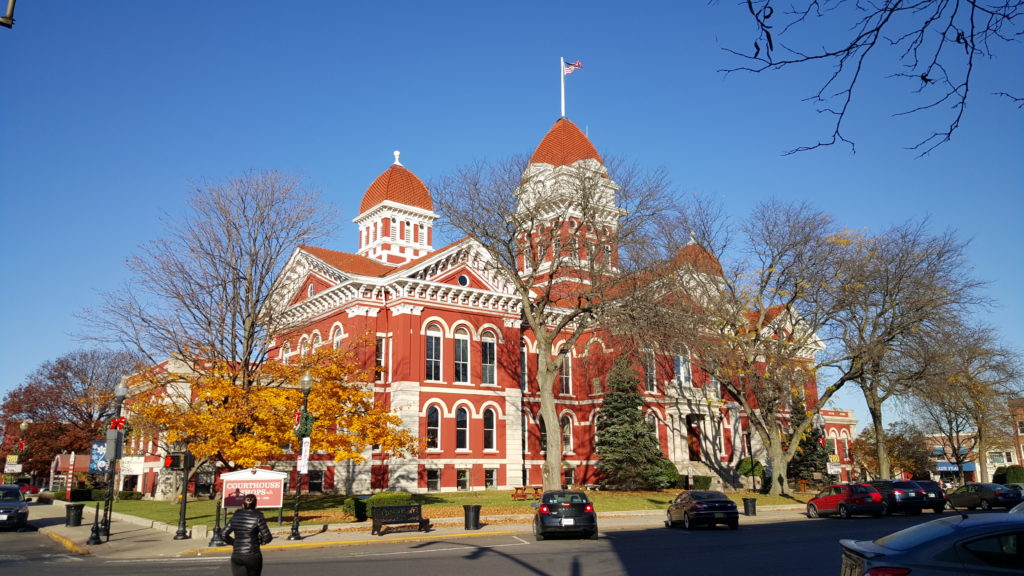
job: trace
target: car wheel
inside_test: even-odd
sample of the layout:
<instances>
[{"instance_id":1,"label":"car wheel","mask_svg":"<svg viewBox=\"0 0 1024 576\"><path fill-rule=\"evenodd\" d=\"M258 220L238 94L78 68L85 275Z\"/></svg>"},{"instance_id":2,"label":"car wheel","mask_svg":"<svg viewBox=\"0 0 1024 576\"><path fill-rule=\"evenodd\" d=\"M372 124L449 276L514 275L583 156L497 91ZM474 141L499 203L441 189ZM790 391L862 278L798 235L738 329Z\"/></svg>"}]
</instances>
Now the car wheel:
<instances>
[{"instance_id":1,"label":"car wheel","mask_svg":"<svg viewBox=\"0 0 1024 576\"><path fill-rule=\"evenodd\" d=\"M933 512L937 514L942 514L944 511L945 507L943 506L936 506L933 508Z\"/></svg>"},{"instance_id":2,"label":"car wheel","mask_svg":"<svg viewBox=\"0 0 1024 576\"><path fill-rule=\"evenodd\" d=\"M536 541L542 541L546 538L543 533L540 529L536 522L535 522L533 526L533 530Z\"/></svg>"},{"instance_id":3,"label":"car wheel","mask_svg":"<svg viewBox=\"0 0 1024 576\"><path fill-rule=\"evenodd\" d=\"M840 504L838 511L839 517L843 519L850 519L850 514L848 509L845 504Z\"/></svg>"},{"instance_id":4,"label":"car wheel","mask_svg":"<svg viewBox=\"0 0 1024 576\"><path fill-rule=\"evenodd\" d=\"M666 515L666 519L665 523L666 527L671 528L675 528L676 526L676 522L672 520L671 512L667 512Z\"/></svg>"},{"instance_id":5,"label":"car wheel","mask_svg":"<svg viewBox=\"0 0 1024 576\"><path fill-rule=\"evenodd\" d=\"M684 513L683 520L683 525L684 529L689 530L692 528L690 520L688 513Z\"/></svg>"},{"instance_id":6,"label":"car wheel","mask_svg":"<svg viewBox=\"0 0 1024 576\"><path fill-rule=\"evenodd\" d=\"M820 518L819 513L816 507L812 504L808 504L807 509L807 516L810 518Z\"/></svg>"},{"instance_id":7,"label":"car wheel","mask_svg":"<svg viewBox=\"0 0 1024 576\"><path fill-rule=\"evenodd\" d=\"M992 505L988 500L982 499L980 503L980 505L981 509L986 511L992 509Z\"/></svg>"},{"instance_id":8,"label":"car wheel","mask_svg":"<svg viewBox=\"0 0 1024 576\"><path fill-rule=\"evenodd\" d=\"M882 514L887 516L892 514L892 511L890 506L888 502L883 502L882 507Z\"/></svg>"},{"instance_id":9,"label":"car wheel","mask_svg":"<svg viewBox=\"0 0 1024 576\"><path fill-rule=\"evenodd\" d=\"M588 537L591 540L598 540L599 538L599 534L597 530L596 529L590 533Z\"/></svg>"}]
</instances>

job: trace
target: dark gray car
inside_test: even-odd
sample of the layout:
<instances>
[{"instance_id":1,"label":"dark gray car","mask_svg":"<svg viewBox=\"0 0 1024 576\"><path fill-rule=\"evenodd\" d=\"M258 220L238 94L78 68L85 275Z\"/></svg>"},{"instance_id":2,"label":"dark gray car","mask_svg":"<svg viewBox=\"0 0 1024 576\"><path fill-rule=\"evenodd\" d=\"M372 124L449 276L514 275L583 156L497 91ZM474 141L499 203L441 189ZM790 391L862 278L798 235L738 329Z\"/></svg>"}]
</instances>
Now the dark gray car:
<instances>
[{"instance_id":1,"label":"dark gray car","mask_svg":"<svg viewBox=\"0 0 1024 576\"><path fill-rule=\"evenodd\" d=\"M986 483L972 483L961 487L948 494L948 499L951 505L956 508L967 508L971 510L978 508L985 510L996 508L1012 508L1023 500L1022 493L1018 490L1010 488L1000 484Z\"/></svg>"},{"instance_id":2,"label":"dark gray car","mask_svg":"<svg viewBox=\"0 0 1024 576\"><path fill-rule=\"evenodd\" d=\"M928 504L925 490L914 481L904 480L874 480L869 482L882 495L883 503L883 514L889 515L895 512L902 512L919 515Z\"/></svg>"},{"instance_id":3,"label":"dark gray car","mask_svg":"<svg viewBox=\"0 0 1024 576\"><path fill-rule=\"evenodd\" d=\"M536 509L533 522L533 530L536 540L540 541L553 534L572 534L597 539L598 533L597 516L593 505L584 492L560 490L544 492L539 503L532 504Z\"/></svg>"},{"instance_id":4,"label":"dark gray car","mask_svg":"<svg viewBox=\"0 0 1024 576\"><path fill-rule=\"evenodd\" d=\"M28 501L18 485L0 485L0 527L4 527L21 529L26 526L29 514Z\"/></svg>"},{"instance_id":5,"label":"dark gray car","mask_svg":"<svg viewBox=\"0 0 1024 576\"><path fill-rule=\"evenodd\" d=\"M956 514L916 525L875 540L841 540L842 555L841 576L860 576L864 574L910 574L914 576L948 576L952 575L991 576L1024 573L1024 541L1024 515L1015 514L970 516Z\"/></svg>"}]
</instances>

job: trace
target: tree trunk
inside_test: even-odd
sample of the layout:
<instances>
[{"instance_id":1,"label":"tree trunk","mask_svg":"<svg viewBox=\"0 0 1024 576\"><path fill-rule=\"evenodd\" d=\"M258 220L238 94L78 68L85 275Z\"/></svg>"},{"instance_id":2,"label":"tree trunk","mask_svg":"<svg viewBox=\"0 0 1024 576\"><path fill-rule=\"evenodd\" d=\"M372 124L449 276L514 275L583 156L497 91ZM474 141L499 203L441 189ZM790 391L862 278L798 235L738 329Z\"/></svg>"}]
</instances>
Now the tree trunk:
<instances>
[{"instance_id":1,"label":"tree trunk","mask_svg":"<svg viewBox=\"0 0 1024 576\"><path fill-rule=\"evenodd\" d=\"M544 338L538 337L537 345L538 353L538 362L537 381L541 399L540 414L544 424L546 433L545 454L545 460L543 466L543 487L544 491L560 489L562 484L561 467L561 430L555 405L554 392L554 385L558 376L558 371L555 367L560 366L559 357L553 358L545 352L551 348L551 342L546 342Z\"/></svg>"},{"instance_id":2,"label":"tree trunk","mask_svg":"<svg viewBox=\"0 0 1024 576\"><path fill-rule=\"evenodd\" d=\"M882 418L881 407L881 403L875 399L873 395L865 393L865 398L869 413L871 416L874 435L876 442L876 455L878 463L878 478L887 479L891 478L891 469L885 442L885 432Z\"/></svg>"}]
</instances>

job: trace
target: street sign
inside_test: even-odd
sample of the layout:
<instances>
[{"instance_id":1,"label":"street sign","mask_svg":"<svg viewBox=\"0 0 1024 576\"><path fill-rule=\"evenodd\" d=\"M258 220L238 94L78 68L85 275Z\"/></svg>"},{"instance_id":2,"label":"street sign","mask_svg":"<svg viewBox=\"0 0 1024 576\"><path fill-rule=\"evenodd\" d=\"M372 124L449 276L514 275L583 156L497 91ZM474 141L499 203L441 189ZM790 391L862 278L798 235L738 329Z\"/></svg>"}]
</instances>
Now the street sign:
<instances>
[{"instance_id":1,"label":"street sign","mask_svg":"<svg viewBox=\"0 0 1024 576\"><path fill-rule=\"evenodd\" d=\"M18 463L12 463L9 462L5 463L4 472L6 474L18 474L22 472L22 464Z\"/></svg>"}]
</instances>

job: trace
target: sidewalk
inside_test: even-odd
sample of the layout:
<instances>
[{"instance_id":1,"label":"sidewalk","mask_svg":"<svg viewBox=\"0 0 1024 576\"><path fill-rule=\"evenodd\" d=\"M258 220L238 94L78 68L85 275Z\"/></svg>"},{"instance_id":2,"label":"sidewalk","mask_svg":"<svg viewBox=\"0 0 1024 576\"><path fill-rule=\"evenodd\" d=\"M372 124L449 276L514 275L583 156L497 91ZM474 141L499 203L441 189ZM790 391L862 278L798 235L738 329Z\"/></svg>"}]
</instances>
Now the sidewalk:
<instances>
[{"instance_id":1,"label":"sidewalk","mask_svg":"<svg viewBox=\"0 0 1024 576\"><path fill-rule=\"evenodd\" d=\"M51 504L33 502L30 506L30 524L72 553L116 560L208 556L228 556L231 551L231 547L210 547L211 528L193 525L191 539L173 540L178 527L131 516L112 512L111 537L96 545L86 545L91 535L95 509L85 508L81 526L65 527L66 502L56 500ZM477 530L465 530L463 518L449 518L431 519L431 531L427 533L401 528L385 531L383 536L371 535L370 522L322 525L319 529L308 525L302 527L303 540L289 541L290 523L279 526L272 519L269 523L275 540L262 548L265 552L279 549L358 545L518 534L527 536L531 531L532 515L488 516L484 514L480 518L481 527ZM602 533L619 530L659 529L664 527L665 512L660 510L599 513L599 525ZM755 516L740 515L740 527L752 524L792 521L805 518L803 505L791 506L767 506L759 508Z\"/></svg>"}]
</instances>

